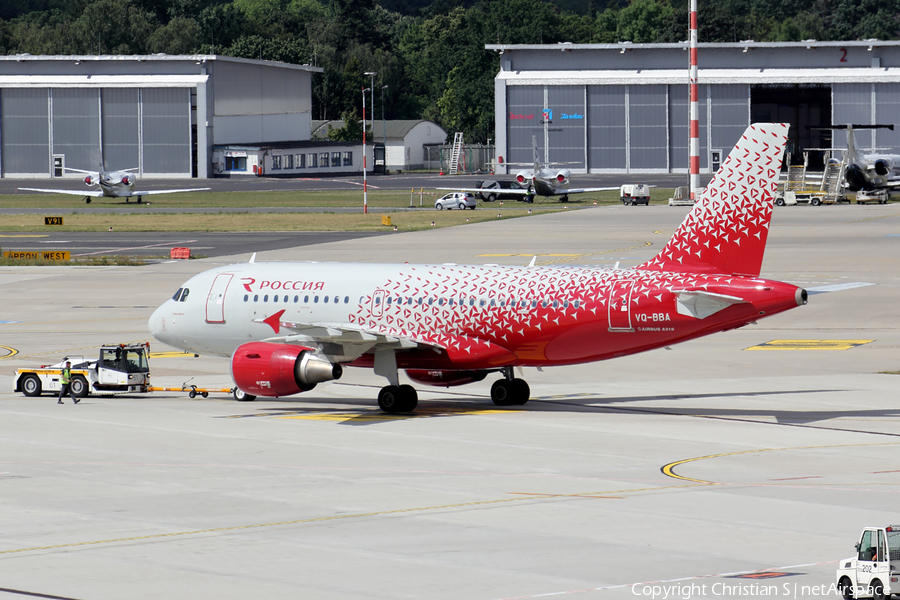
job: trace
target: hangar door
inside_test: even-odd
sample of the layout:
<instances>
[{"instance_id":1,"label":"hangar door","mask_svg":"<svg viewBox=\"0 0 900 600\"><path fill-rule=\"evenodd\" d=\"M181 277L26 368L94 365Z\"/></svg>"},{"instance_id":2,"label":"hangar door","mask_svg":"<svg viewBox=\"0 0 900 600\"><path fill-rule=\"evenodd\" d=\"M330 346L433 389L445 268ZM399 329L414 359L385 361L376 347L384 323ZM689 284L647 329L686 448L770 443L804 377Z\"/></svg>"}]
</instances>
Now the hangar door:
<instances>
[{"instance_id":1,"label":"hangar door","mask_svg":"<svg viewBox=\"0 0 900 600\"><path fill-rule=\"evenodd\" d=\"M809 148L831 148L831 132L812 129L808 127L827 126L831 124L832 102L831 86L823 84L766 84L751 86L751 122L777 122L790 124L789 136L786 150L792 154L791 161L795 164L803 164L803 151ZM809 169L814 170L824 170L824 152L820 151L809 151Z\"/></svg>"},{"instance_id":2,"label":"hangar door","mask_svg":"<svg viewBox=\"0 0 900 600\"><path fill-rule=\"evenodd\" d=\"M50 170L49 107L47 89L18 88L3 88L0 92L0 159L3 175L14 174L46 176Z\"/></svg>"}]
</instances>

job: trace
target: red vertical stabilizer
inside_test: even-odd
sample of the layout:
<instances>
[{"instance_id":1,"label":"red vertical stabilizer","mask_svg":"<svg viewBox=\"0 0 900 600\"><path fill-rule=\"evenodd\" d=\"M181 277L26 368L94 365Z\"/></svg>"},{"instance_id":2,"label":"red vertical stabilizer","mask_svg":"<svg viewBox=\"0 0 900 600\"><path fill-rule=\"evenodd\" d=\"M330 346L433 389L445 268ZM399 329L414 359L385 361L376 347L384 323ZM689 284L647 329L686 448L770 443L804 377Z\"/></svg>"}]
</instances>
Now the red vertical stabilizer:
<instances>
[{"instance_id":1,"label":"red vertical stabilizer","mask_svg":"<svg viewBox=\"0 0 900 600\"><path fill-rule=\"evenodd\" d=\"M701 198L694 206L675 234L656 257L642 265L637 269L683 272L729 274L756 277L760 273L780 170L789 126L785 124L758 123L750 126L730 153Z\"/></svg>"}]
</instances>

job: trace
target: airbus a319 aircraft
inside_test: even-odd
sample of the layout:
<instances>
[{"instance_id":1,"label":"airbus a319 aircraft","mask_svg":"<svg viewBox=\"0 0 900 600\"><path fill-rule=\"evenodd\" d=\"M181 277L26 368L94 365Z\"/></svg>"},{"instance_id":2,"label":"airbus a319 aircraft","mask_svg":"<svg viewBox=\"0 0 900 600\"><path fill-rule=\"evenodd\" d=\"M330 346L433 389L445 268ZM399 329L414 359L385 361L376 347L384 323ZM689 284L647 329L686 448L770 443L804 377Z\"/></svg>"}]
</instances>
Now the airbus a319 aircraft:
<instances>
[{"instance_id":1,"label":"airbus a319 aircraft","mask_svg":"<svg viewBox=\"0 0 900 600\"><path fill-rule=\"evenodd\" d=\"M124 197L127 204L128 198L137 197L137 203L142 203L142 196L162 194L207 191L212 188L171 189L165 190L135 191L134 187L137 179L132 169L109 171L102 169L98 171L87 171L67 167L65 170L86 174L83 180L88 187L99 186L98 190L76 190L25 188L18 188L18 190L84 196L85 202L89 204L94 197Z\"/></svg>"},{"instance_id":2,"label":"airbus a319 aircraft","mask_svg":"<svg viewBox=\"0 0 900 600\"><path fill-rule=\"evenodd\" d=\"M703 195L658 256L633 269L491 266L251 262L212 269L190 279L149 319L149 329L157 340L184 350L230 357L237 399L251 400L258 396L282 397L310 390L319 383L340 378L345 366L372 368L389 382L378 394L378 404L385 412L412 411L418 403L416 389L400 382L398 370L403 369L411 380L424 385L453 386L479 381L494 373L501 375L491 388L492 401L499 405L523 405L530 397L529 385L514 373L515 367L543 367L599 361L654 349L742 326L807 303L806 289L759 277L788 127L783 124L755 124L748 128Z\"/></svg>"},{"instance_id":3,"label":"airbus a319 aircraft","mask_svg":"<svg viewBox=\"0 0 900 600\"><path fill-rule=\"evenodd\" d=\"M535 195L547 197L559 196L559 202L568 202L568 194L574 194L603 191L618 190L618 187L576 188L569 188L571 172L564 168L554 168L548 163L541 163L536 140L533 136L533 151L534 161L532 169L526 169L519 171L516 175L516 180L520 186L526 186L520 189L503 189L504 194L517 194L522 196L525 201L532 202ZM435 189L479 193L483 193L484 189L476 188L437 188Z\"/></svg>"}]
</instances>

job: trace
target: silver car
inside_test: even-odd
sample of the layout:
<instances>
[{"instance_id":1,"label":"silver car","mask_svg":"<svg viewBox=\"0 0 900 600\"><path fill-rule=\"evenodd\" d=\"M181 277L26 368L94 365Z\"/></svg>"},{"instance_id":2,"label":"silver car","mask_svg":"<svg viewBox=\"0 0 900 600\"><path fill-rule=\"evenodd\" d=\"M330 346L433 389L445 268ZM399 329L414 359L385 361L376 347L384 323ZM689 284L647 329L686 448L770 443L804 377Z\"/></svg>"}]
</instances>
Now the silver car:
<instances>
[{"instance_id":1,"label":"silver car","mask_svg":"<svg viewBox=\"0 0 900 600\"><path fill-rule=\"evenodd\" d=\"M435 203L435 210L441 210L446 209L450 210L456 208L463 210L467 208L474 210L477 204L476 200L473 194L469 192L454 192L446 195L439 199Z\"/></svg>"}]
</instances>

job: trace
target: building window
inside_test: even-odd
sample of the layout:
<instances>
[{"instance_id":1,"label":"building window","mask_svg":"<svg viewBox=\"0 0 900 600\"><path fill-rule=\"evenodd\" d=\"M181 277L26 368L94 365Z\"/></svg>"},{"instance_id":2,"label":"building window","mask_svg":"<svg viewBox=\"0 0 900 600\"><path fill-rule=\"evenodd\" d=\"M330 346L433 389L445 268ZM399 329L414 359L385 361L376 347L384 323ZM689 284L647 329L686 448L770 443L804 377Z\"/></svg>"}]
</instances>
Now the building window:
<instances>
[{"instance_id":1,"label":"building window","mask_svg":"<svg viewBox=\"0 0 900 600\"><path fill-rule=\"evenodd\" d=\"M271 168L274 170L280 170L282 167L282 157L279 155L272 155L271 158Z\"/></svg>"},{"instance_id":2,"label":"building window","mask_svg":"<svg viewBox=\"0 0 900 600\"><path fill-rule=\"evenodd\" d=\"M353 166L353 155L352 151L348 151L343 153L343 166Z\"/></svg>"},{"instance_id":3,"label":"building window","mask_svg":"<svg viewBox=\"0 0 900 600\"><path fill-rule=\"evenodd\" d=\"M333 167L341 166L341 153L339 152L333 152L331 156L332 163L331 161L331 163Z\"/></svg>"},{"instance_id":4,"label":"building window","mask_svg":"<svg viewBox=\"0 0 900 600\"><path fill-rule=\"evenodd\" d=\"M318 166L317 158L318 154L312 153L307 155L308 157L308 167L311 168L317 168Z\"/></svg>"},{"instance_id":5,"label":"building window","mask_svg":"<svg viewBox=\"0 0 900 600\"><path fill-rule=\"evenodd\" d=\"M292 169L294 168L293 161L293 155L288 154L290 155L284 155L283 158L283 168L286 169Z\"/></svg>"},{"instance_id":6,"label":"building window","mask_svg":"<svg viewBox=\"0 0 900 600\"><path fill-rule=\"evenodd\" d=\"M306 168L306 154L296 154L295 157L295 168Z\"/></svg>"},{"instance_id":7,"label":"building window","mask_svg":"<svg viewBox=\"0 0 900 600\"><path fill-rule=\"evenodd\" d=\"M226 156L225 161L225 171L247 171L247 157L242 157Z\"/></svg>"},{"instance_id":8,"label":"building window","mask_svg":"<svg viewBox=\"0 0 900 600\"><path fill-rule=\"evenodd\" d=\"M319 166L324 168L328 168L329 166L329 153L325 152L323 152L319 154L319 162L320 162Z\"/></svg>"}]
</instances>

